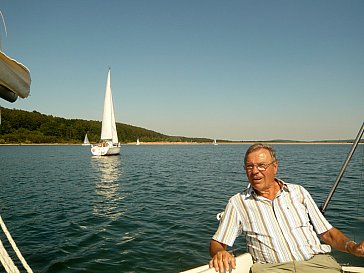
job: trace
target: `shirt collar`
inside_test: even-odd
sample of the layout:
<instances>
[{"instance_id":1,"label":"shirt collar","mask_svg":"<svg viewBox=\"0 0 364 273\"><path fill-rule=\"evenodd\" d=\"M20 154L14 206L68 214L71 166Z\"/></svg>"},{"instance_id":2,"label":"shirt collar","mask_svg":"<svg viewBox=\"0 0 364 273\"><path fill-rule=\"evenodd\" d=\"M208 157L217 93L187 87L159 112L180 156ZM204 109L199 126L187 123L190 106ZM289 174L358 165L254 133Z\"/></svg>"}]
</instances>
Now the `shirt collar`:
<instances>
[{"instance_id":1,"label":"shirt collar","mask_svg":"<svg viewBox=\"0 0 364 273\"><path fill-rule=\"evenodd\" d=\"M257 196L257 195L254 189L250 183L249 183L247 187L244 191L245 194L247 198L251 197L252 195ZM283 180L276 178L275 177L275 181L280 185L281 190L289 192L289 190L288 186Z\"/></svg>"}]
</instances>

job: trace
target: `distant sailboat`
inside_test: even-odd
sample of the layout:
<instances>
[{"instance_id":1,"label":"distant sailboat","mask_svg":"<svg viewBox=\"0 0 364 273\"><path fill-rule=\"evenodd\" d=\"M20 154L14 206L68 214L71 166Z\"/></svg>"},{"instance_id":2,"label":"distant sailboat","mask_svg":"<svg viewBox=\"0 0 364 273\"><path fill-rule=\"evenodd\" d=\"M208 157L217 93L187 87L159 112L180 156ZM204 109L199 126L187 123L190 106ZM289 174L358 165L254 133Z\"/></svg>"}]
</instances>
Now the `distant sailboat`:
<instances>
[{"instance_id":1,"label":"distant sailboat","mask_svg":"<svg viewBox=\"0 0 364 273\"><path fill-rule=\"evenodd\" d=\"M86 146L87 146L91 145L88 138L87 133L86 133L83 144L81 145Z\"/></svg>"},{"instance_id":2,"label":"distant sailboat","mask_svg":"<svg viewBox=\"0 0 364 273\"><path fill-rule=\"evenodd\" d=\"M139 137L136 142L136 145L140 145Z\"/></svg>"},{"instance_id":3,"label":"distant sailboat","mask_svg":"<svg viewBox=\"0 0 364 273\"><path fill-rule=\"evenodd\" d=\"M216 139L214 139L213 144L214 145L218 145L218 142L217 144Z\"/></svg>"},{"instance_id":4,"label":"distant sailboat","mask_svg":"<svg viewBox=\"0 0 364 273\"><path fill-rule=\"evenodd\" d=\"M97 156L116 155L120 154L121 145L118 141L115 118L114 112L113 103L111 88L110 71L110 67L108 72L104 103L104 107L102 124L101 137L101 142L97 145L91 145L91 151L93 155Z\"/></svg>"}]
</instances>

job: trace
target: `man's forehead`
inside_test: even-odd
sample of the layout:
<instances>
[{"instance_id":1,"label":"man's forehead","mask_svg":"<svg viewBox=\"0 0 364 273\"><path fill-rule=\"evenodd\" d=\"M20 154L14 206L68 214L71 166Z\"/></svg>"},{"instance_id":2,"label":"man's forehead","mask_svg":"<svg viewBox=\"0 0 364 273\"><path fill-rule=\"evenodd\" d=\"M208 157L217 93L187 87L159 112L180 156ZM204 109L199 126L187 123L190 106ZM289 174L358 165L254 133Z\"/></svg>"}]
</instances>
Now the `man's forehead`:
<instances>
[{"instance_id":1,"label":"man's forehead","mask_svg":"<svg viewBox=\"0 0 364 273\"><path fill-rule=\"evenodd\" d=\"M270 152L268 150L264 149L259 149L257 150L256 150L248 154L247 159L247 160L256 159L268 159L266 158L270 159L271 157Z\"/></svg>"}]
</instances>

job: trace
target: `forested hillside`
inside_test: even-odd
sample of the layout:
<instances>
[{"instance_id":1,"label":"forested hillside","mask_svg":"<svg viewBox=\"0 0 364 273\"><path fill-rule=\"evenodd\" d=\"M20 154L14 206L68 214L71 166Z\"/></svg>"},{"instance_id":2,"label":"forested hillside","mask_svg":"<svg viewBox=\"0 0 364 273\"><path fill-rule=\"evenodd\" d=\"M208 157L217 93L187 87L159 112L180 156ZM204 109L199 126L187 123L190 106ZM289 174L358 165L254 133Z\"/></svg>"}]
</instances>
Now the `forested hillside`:
<instances>
[{"instance_id":1,"label":"forested hillside","mask_svg":"<svg viewBox=\"0 0 364 273\"><path fill-rule=\"evenodd\" d=\"M25 143L77 143L81 143L86 133L91 143L95 143L99 142L101 129L101 122L97 121L76 119L68 119L42 114L36 111L30 112L22 110L1 108L0 140L0 144ZM169 136L156 132L142 128L120 123L117 123L117 129L120 143L135 142L138 137L143 142L157 142L161 141L174 142L184 141L207 142L212 141L208 139L201 139L173 136Z\"/></svg>"}]
</instances>

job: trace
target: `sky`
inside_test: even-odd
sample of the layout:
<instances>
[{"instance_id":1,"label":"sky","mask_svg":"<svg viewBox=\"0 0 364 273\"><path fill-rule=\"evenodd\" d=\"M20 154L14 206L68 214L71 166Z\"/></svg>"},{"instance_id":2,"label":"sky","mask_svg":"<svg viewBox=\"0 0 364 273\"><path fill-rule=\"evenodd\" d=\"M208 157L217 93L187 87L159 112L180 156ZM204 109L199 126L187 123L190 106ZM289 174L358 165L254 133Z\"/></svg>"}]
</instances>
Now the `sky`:
<instances>
[{"instance_id":1,"label":"sky","mask_svg":"<svg viewBox=\"0 0 364 273\"><path fill-rule=\"evenodd\" d=\"M308 140L354 139L364 120L364 1L360 0L165 0L0 0L0 8L6 21L7 35L4 26L0 25L1 45L4 53L29 67L32 79L30 97L11 103L0 101L2 107L41 112L48 115L89 120L101 120L108 65L111 67L111 80L116 121L156 131L167 135L235 140L271 140L275 139Z\"/></svg>"}]
</instances>

